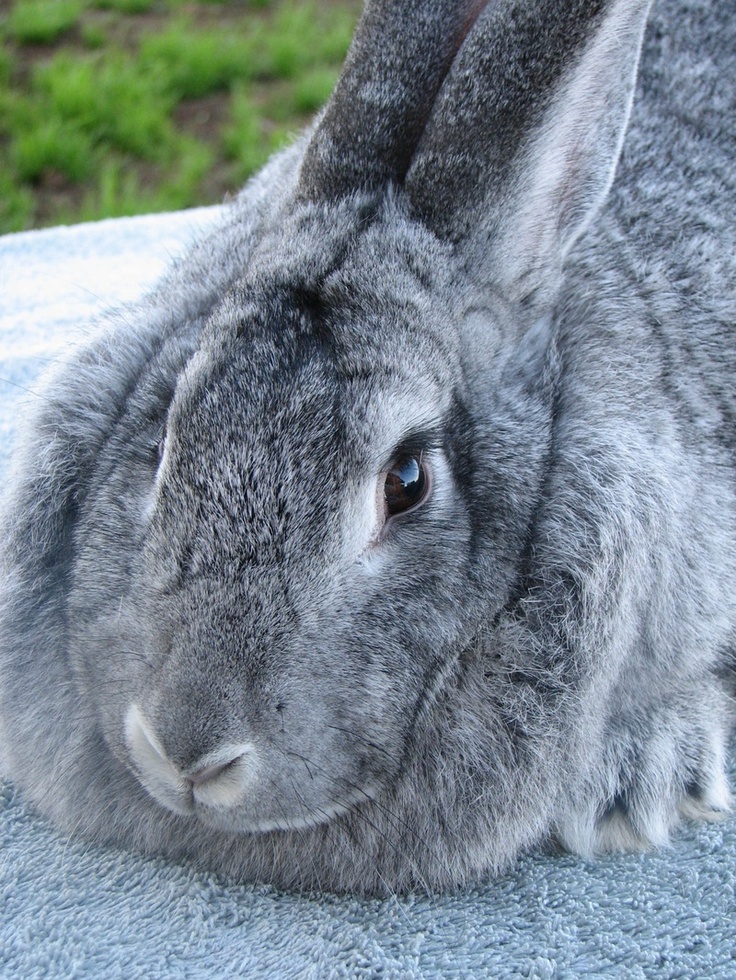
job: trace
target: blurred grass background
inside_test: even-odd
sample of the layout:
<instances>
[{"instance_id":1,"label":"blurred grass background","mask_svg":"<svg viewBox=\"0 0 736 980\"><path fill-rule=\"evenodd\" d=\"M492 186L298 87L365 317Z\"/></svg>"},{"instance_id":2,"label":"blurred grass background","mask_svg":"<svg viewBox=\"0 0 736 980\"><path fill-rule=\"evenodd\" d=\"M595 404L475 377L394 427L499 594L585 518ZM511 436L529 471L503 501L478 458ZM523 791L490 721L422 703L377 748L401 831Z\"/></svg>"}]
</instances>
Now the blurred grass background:
<instances>
[{"instance_id":1,"label":"blurred grass background","mask_svg":"<svg viewBox=\"0 0 736 980\"><path fill-rule=\"evenodd\" d=\"M361 0L0 0L0 234L35 227L215 203L232 193L279 147L301 129L328 97L336 79L362 5Z\"/></svg>"}]
</instances>

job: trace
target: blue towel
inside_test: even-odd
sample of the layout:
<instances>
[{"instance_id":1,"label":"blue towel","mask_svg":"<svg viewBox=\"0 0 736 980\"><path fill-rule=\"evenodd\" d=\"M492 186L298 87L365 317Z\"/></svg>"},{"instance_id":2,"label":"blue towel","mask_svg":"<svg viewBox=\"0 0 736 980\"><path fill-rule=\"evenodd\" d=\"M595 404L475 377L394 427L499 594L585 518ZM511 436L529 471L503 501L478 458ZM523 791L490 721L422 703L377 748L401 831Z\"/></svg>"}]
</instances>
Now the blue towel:
<instances>
[{"instance_id":1,"label":"blue towel","mask_svg":"<svg viewBox=\"0 0 736 980\"><path fill-rule=\"evenodd\" d=\"M8 781L0 784L0 976L12 978L59 977L191 978L206 977L289 978L523 978L615 977L708 980L736 978L736 821L681 826L667 850L586 861L570 856L535 854L522 859L514 871L480 888L440 897L415 896L378 900L282 893L268 887L241 885L176 864L60 837L26 805ZM89 319L104 306L130 300L150 285L185 243L217 217L218 208L10 235L0 242L0 487L5 482L22 399L32 397L38 374L58 352L84 335Z\"/></svg>"}]
</instances>

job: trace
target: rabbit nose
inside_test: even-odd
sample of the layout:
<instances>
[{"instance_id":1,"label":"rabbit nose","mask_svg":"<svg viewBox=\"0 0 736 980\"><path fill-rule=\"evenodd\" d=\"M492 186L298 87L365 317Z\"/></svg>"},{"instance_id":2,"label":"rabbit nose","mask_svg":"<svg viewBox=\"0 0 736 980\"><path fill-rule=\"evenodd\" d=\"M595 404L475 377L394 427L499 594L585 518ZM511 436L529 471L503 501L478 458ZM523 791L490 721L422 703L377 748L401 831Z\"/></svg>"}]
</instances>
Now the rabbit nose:
<instances>
[{"instance_id":1,"label":"rabbit nose","mask_svg":"<svg viewBox=\"0 0 736 980\"><path fill-rule=\"evenodd\" d=\"M192 794L193 801L208 807L221 810L236 806L250 794L256 781L257 760L251 743L235 744L230 743L223 746L201 758L183 777Z\"/></svg>"},{"instance_id":2,"label":"rabbit nose","mask_svg":"<svg viewBox=\"0 0 736 980\"><path fill-rule=\"evenodd\" d=\"M228 766L228 762L206 767L191 773L186 777L191 784L196 787L214 778L222 772Z\"/></svg>"},{"instance_id":3,"label":"rabbit nose","mask_svg":"<svg viewBox=\"0 0 736 980\"><path fill-rule=\"evenodd\" d=\"M172 761L154 730L137 705L132 704L127 714L125 724L125 740L141 783L158 802L175 812L184 815L192 814L197 803L219 811L238 806L252 793L258 781L258 756L252 743L227 743L199 757L195 763L186 769L181 768Z\"/></svg>"},{"instance_id":4,"label":"rabbit nose","mask_svg":"<svg viewBox=\"0 0 736 980\"><path fill-rule=\"evenodd\" d=\"M190 772L186 777L193 787L197 787L213 780L236 763L241 756L239 753L231 759L201 768L193 772Z\"/></svg>"}]
</instances>

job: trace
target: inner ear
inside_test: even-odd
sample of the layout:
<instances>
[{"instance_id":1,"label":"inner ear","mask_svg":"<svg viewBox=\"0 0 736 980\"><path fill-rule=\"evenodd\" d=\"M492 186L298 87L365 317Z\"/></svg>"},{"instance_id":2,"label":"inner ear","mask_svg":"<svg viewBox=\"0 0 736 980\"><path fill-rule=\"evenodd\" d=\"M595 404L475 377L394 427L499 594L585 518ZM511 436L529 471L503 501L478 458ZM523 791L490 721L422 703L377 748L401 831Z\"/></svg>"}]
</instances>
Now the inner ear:
<instances>
[{"instance_id":1,"label":"inner ear","mask_svg":"<svg viewBox=\"0 0 736 980\"><path fill-rule=\"evenodd\" d=\"M612 185L631 110L643 27L650 0L638 4L628 1L615 4L577 60L560 78L538 130L531 135L516 168L515 181L497 218L496 259L503 291L510 300L520 299L540 290L543 294L553 292L565 256L598 212Z\"/></svg>"}]
</instances>

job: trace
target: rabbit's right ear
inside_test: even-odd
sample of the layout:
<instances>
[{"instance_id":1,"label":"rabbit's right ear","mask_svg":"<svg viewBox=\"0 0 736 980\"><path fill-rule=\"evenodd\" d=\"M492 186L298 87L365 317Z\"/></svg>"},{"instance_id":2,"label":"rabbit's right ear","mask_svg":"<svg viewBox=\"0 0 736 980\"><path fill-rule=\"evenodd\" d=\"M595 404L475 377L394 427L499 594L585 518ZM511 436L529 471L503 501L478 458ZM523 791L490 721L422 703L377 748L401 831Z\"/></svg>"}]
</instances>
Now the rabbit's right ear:
<instances>
[{"instance_id":1,"label":"rabbit's right ear","mask_svg":"<svg viewBox=\"0 0 736 980\"><path fill-rule=\"evenodd\" d=\"M467 35L444 82L413 157L404 183L415 215L441 237L456 244L471 280L491 286L512 302L534 298L540 304L548 303L558 287L564 256L597 211L611 186L630 112L643 33L651 0L490 0Z\"/></svg>"}]
</instances>

